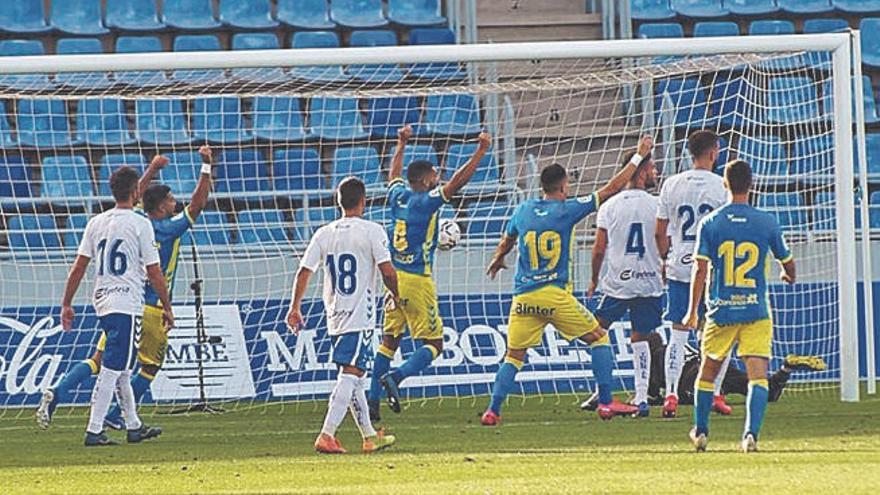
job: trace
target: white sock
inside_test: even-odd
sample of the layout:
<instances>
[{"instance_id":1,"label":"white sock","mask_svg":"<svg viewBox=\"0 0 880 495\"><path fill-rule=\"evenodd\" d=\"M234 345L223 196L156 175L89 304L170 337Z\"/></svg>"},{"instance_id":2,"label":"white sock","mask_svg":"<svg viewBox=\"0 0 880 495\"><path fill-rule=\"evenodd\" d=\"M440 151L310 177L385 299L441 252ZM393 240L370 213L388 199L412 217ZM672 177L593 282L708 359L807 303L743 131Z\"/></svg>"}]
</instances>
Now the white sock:
<instances>
[{"instance_id":1,"label":"white sock","mask_svg":"<svg viewBox=\"0 0 880 495\"><path fill-rule=\"evenodd\" d=\"M651 356L648 341L632 342L634 369L635 393L635 404L639 404L647 401L647 395L651 363Z\"/></svg>"},{"instance_id":2,"label":"white sock","mask_svg":"<svg viewBox=\"0 0 880 495\"><path fill-rule=\"evenodd\" d=\"M88 433L99 434L104 430L103 423L106 415L110 407L120 372L111 370L103 366L97 376L96 382L92 394L90 415L87 430Z\"/></svg>"},{"instance_id":3,"label":"white sock","mask_svg":"<svg viewBox=\"0 0 880 495\"><path fill-rule=\"evenodd\" d=\"M666 396L672 395L678 397L677 390L684 362L685 352L685 348L689 335L689 331L673 329L671 333L670 339L667 345L665 355L665 378Z\"/></svg>"},{"instance_id":4,"label":"white sock","mask_svg":"<svg viewBox=\"0 0 880 495\"><path fill-rule=\"evenodd\" d=\"M117 382L116 393L118 403L123 412L123 416L125 420L126 430L138 430L142 425L137 413L137 406L131 385L131 380L132 370L121 372Z\"/></svg>"},{"instance_id":5,"label":"white sock","mask_svg":"<svg viewBox=\"0 0 880 495\"><path fill-rule=\"evenodd\" d=\"M321 432L331 436L335 436L336 431L346 415L352 396L354 390L359 380L356 376L340 372L335 386L329 400L328 409Z\"/></svg>"},{"instance_id":6,"label":"white sock","mask_svg":"<svg viewBox=\"0 0 880 495\"><path fill-rule=\"evenodd\" d=\"M363 381L359 380L353 392L350 407L351 413L361 433L363 438L373 437L377 434L371 422L369 414L369 409L365 392Z\"/></svg>"},{"instance_id":7,"label":"white sock","mask_svg":"<svg viewBox=\"0 0 880 495\"><path fill-rule=\"evenodd\" d=\"M723 362L720 367L714 383L714 395L716 396L721 395L722 390L722 386L726 373L730 363L732 353L729 353Z\"/></svg>"}]
</instances>

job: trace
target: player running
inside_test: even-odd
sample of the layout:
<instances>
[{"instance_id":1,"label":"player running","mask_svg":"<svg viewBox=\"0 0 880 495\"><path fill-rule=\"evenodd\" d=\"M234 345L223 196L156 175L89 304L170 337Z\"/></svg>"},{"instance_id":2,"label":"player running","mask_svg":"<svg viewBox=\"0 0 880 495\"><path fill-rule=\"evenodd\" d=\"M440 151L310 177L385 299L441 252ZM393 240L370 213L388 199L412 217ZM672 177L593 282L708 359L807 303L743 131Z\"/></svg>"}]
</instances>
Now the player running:
<instances>
[{"instance_id":1,"label":"player running","mask_svg":"<svg viewBox=\"0 0 880 495\"><path fill-rule=\"evenodd\" d=\"M731 202L704 218L697 228L696 265L693 271L688 313L682 322L687 328L694 328L699 319L699 307L711 265L712 274L707 293L707 322L702 343L702 362L695 393L695 426L689 435L697 451L706 451L709 421L714 391L714 382L723 361L737 342L739 356L744 360L749 381L745 427L742 440L743 452L755 451L769 395L767 378L768 362L771 355L772 325L766 275L770 268L770 253L780 262L783 268L780 279L789 284L795 283L795 264L775 216L749 206L749 191L752 185L752 173L748 162L738 160L727 163L724 173L724 184L731 194Z\"/></svg>"},{"instance_id":2,"label":"player running","mask_svg":"<svg viewBox=\"0 0 880 495\"><path fill-rule=\"evenodd\" d=\"M651 367L651 355L647 339L662 323L661 299L663 288L659 254L653 242L657 199L646 190L656 186L656 172L653 158L649 154L644 156L625 189L602 205L597 214L597 231L592 253L592 280L587 294L590 299L597 288L603 294L595 314L601 326L606 329L629 313L632 328L631 341L633 356L635 395L633 402L638 408L633 413L640 417L648 417L650 409L647 400L648 386ZM624 155L624 167L631 163L635 150Z\"/></svg>"},{"instance_id":3,"label":"player running","mask_svg":"<svg viewBox=\"0 0 880 495\"><path fill-rule=\"evenodd\" d=\"M651 153L654 141L649 135L640 139L637 151L623 168L601 189L588 196L568 200L569 185L567 172L561 165L553 164L543 169L540 176L544 198L528 200L518 206L509 220L504 234L487 269L487 274L493 279L505 266L505 257L516 245L519 253L515 278L514 296L509 317L506 356L496 375L490 404L480 420L484 426L500 425L502 404L514 386L515 377L524 363L527 350L540 345L545 327L550 323L569 341L576 339L590 345L593 371L601 394L599 416L607 420L619 413L631 413L632 407L613 401L611 391L613 358L607 331L574 296L572 279L574 228L583 219L597 210L599 205L622 189L630 180L645 157Z\"/></svg>"},{"instance_id":4,"label":"player running","mask_svg":"<svg viewBox=\"0 0 880 495\"><path fill-rule=\"evenodd\" d=\"M655 242L665 268L665 277L668 288L665 320L672 322L673 329L665 357L666 397L663 407L663 417L675 418L678 404L678 385L684 360L684 347L691 331L700 328L705 316L705 307L700 305L698 325L694 328L687 328L682 323L688 304L696 227L704 217L728 201L722 178L713 172L720 151L718 135L709 130L700 130L692 133L688 139L688 149L693 159L693 169L673 176L665 180L661 188L655 230ZM716 382L713 409L720 414L730 414L732 410L725 400L720 389L729 361L729 355L723 362Z\"/></svg>"},{"instance_id":5,"label":"player running","mask_svg":"<svg viewBox=\"0 0 880 495\"><path fill-rule=\"evenodd\" d=\"M467 184L475 172L491 143L490 135L485 132L479 133L477 150L469 161L457 170L446 184L440 185L440 174L430 161L416 160L407 166L407 185L402 178L404 151L412 132L410 125L399 129L397 147L391 161L387 199L391 212L392 224L388 233L391 240L392 263L398 274L401 298L399 306L385 313L384 332L382 343L376 353L369 397L371 417L376 421L380 419L379 404L383 388L386 392L389 406L395 414L401 411L399 387L406 378L417 374L426 368L441 354L443 347L443 329L432 271L433 259L437 245L439 209ZM418 347L400 367L389 372L391 362L406 328Z\"/></svg>"},{"instance_id":6,"label":"player running","mask_svg":"<svg viewBox=\"0 0 880 495\"><path fill-rule=\"evenodd\" d=\"M386 304L391 309L398 299L397 274L392 266L387 237L382 226L362 219L366 203L366 191L364 183L355 177L348 177L339 184L337 195L338 202L343 211L343 217L317 230L306 249L297 274L290 308L286 320L291 331L298 334L305 322L301 309L302 300L311 277L319 267L324 266L323 298L325 306L328 330L333 346L331 360L339 369L337 382L330 396L328 409L321 432L314 443L317 452L330 454L342 454L346 452L334 435L349 408L363 437L363 452L370 453L389 447L395 442L395 438L373 428L361 379L367 370L376 312L376 284L379 272L390 295Z\"/></svg>"},{"instance_id":7,"label":"player running","mask_svg":"<svg viewBox=\"0 0 880 495\"><path fill-rule=\"evenodd\" d=\"M98 266L94 285L93 304L106 340L103 362L92 393L90 416L85 437L85 446L101 446L118 444L104 433L104 419L115 391L119 402L125 411L125 425L128 443L135 443L160 435L162 430L146 426L139 418L130 380L136 360L137 349L136 344L140 339L144 300L145 270L151 286L164 305L159 322L169 329L173 324L173 315L151 224L145 217L133 211L139 195L137 171L129 167L121 167L110 176L110 187L116 202L115 207L92 218L87 225L73 265L69 273L63 296L61 315L62 326L65 331L71 330L75 314L71 303L91 260L97 258Z\"/></svg>"}]
</instances>

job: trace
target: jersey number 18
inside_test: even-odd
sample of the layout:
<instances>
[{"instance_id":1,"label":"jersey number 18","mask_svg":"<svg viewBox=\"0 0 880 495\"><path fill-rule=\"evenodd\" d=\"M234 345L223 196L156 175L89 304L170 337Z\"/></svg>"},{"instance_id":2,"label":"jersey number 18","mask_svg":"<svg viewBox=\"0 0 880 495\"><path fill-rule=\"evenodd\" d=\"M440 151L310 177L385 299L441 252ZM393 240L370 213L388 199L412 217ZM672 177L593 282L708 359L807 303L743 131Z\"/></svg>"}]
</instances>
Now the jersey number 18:
<instances>
[{"instance_id":1,"label":"jersey number 18","mask_svg":"<svg viewBox=\"0 0 880 495\"><path fill-rule=\"evenodd\" d=\"M332 254L328 255L326 259L326 263L333 289L342 295L348 296L355 293L357 285L357 260L355 256L349 253L343 253L336 257Z\"/></svg>"}]
</instances>

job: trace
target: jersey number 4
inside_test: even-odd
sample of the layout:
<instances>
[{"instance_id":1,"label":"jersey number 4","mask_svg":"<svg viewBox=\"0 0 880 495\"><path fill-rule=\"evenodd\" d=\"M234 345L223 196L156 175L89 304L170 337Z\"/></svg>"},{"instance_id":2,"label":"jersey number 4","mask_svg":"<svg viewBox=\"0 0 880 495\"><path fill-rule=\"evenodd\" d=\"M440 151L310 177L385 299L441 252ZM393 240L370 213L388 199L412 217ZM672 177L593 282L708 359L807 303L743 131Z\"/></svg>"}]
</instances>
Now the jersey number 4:
<instances>
[{"instance_id":1,"label":"jersey number 4","mask_svg":"<svg viewBox=\"0 0 880 495\"><path fill-rule=\"evenodd\" d=\"M625 253L629 255L636 254L640 259L644 257L646 249L645 244L643 224L641 223L634 223L630 226L625 249Z\"/></svg>"},{"instance_id":2,"label":"jersey number 4","mask_svg":"<svg viewBox=\"0 0 880 495\"><path fill-rule=\"evenodd\" d=\"M109 251L105 253L108 240L105 238L100 241L97 246L99 251L99 260L98 275L103 276L105 272L105 263L109 274L116 276L121 276L126 272L128 263L126 254L119 250L123 243L123 239L118 239L114 240Z\"/></svg>"},{"instance_id":3,"label":"jersey number 4","mask_svg":"<svg viewBox=\"0 0 880 495\"><path fill-rule=\"evenodd\" d=\"M723 260L724 284L729 287L746 288L756 288L756 281L752 278L747 277L748 272L752 270L758 263L760 250L756 244L749 242L736 243L733 241L725 241L719 246L718 254ZM739 264L736 263L741 260Z\"/></svg>"},{"instance_id":4,"label":"jersey number 4","mask_svg":"<svg viewBox=\"0 0 880 495\"><path fill-rule=\"evenodd\" d=\"M356 291L357 283L357 260L354 255L347 253L343 253L336 258L333 254L327 256L326 263L333 289L337 292L346 296L351 295Z\"/></svg>"}]
</instances>

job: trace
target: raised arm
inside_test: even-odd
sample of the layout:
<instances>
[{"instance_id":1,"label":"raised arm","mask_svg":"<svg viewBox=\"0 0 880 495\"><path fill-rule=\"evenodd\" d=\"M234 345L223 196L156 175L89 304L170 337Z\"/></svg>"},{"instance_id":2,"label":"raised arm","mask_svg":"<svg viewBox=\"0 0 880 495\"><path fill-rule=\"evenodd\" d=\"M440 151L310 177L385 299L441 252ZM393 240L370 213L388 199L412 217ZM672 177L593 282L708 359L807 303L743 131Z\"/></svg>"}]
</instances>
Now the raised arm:
<instances>
[{"instance_id":1,"label":"raised arm","mask_svg":"<svg viewBox=\"0 0 880 495\"><path fill-rule=\"evenodd\" d=\"M601 189L597 193L600 205L606 201L606 200L617 193L625 187L638 167L639 163L635 163L636 158L634 155L633 160L622 169ZM654 143L652 135L643 135L640 139L637 149L637 154L641 157L645 157L652 151Z\"/></svg>"},{"instance_id":2,"label":"raised arm","mask_svg":"<svg viewBox=\"0 0 880 495\"><path fill-rule=\"evenodd\" d=\"M592 251L592 261L591 265L592 269L592 273L591 282L587 292L587 297L591 299L598 285L599 278L607 247L607 230L603 228L599 228L596 233L596 237L594 243Z\"/></svg>"},{"instance_id":3,"label":"raised arm","mask_svg":"<svg viewBox=\"0 0 880 495\"><path fill-rule=\"evenodd\" d=\"M288 327L293 333L298 334L305 322L301 310L301 303L313 272L301 265L296 275L290 307L286 319Z\"/></svg>"},{"instance_id":4,"label":"raised arm","mask_svg":"<svg viewBox=\"0 0 880 495\"><path fill-rule=\"evenodd\" d=\"M505 234L502 238L498 245L487 269L487 275L494 280L498 272L503 269L506 269L505 258L508 253L512 250L516 243L516 237Z\"/></svg>"},{"instance_id":5,"label":"raised arm","mask_svg":"<svg viewBox=\"0 0 880 495\"><path fill-rule=\"evenodd\" d=\"M212 185L212 178L213 156L212 149L206 145L200 146L199 153L203 163L199 179L192 195L191 202L186 208L191 219L194 222L207 205L209 195Z\"/></svg>"},{"instance_id":6,"label":"raised arm","mask_svg":"<svg viewBox=\"0 0 880 495\"><path fill-rule=\"evenodd\" d=\"M403 159L406 145L412 134L412 130L411 126L407 125L398 130L398 138L396 148L391 160L391 166L388 177L389 182L391 182L402 177L403 167L404 166Z\"/></svg>"},{"instance_id":7,"label":"raised arm","mask_svg":"<svg viewBox=\"0 0 880 495\"><path fill-rule=\"evenodd\" d=\"M78 255L75 260L69 271L63 295L61 315L62 327L64 331L70 331L75 314L72 306L72 300L80 285L83 278L91 258L82 255Z\"/></svg>"},{"instance_id":8,"label":"raised arm","mask_svg":"<svg viewBox=\"0 0 880 495\"><path fill-rule=\"evenodd\" d=\"M142 197L144 192L158 173L169 164L169 159L163 155L156 155L148 166L138 183L139 193L139 197Z\"/></svg>"},{"instance_id":9,"label":"raised arm","mask_svg":"<svg viewBox=\"0 0 880 495\"><path fill-rule=\"evenodd\" d=\"M686 317L681 322L686 328L693 329L697 328L699 321L699 309L702 296L704 292L708 273L708 260L702 257L696 257L694 265L692 269L692 273L688 312Z\"/></svg>"},{"instance_id":10,"label":"raised arm","mask_svg":"<svg viewBox=\"0 0 880 495\"><path fill-rule=\"evenodd\" d=\"M156 293L162 305L163 313L163 319L166 330L170 330L174 325L174 318L170 299L164 274L161 269L159 263L156 263L146 266L146 270L149 281Z\"/></svg>"},{"instance_id":11,"label":"raised arm","mask_svg":"<svg viewBox=\"0 0 880 495\"><path fill-rule=\"evenodd\" d=\"M466 164L459 168L454 174L448 183L444 185L442 190L444 198L451 199L459 190L465 186L475 173L480 162L487 151L491 143L491 136L486 132L481 132L478 138L478 145L477 149Z\"/></svg>"}]
</instances>

